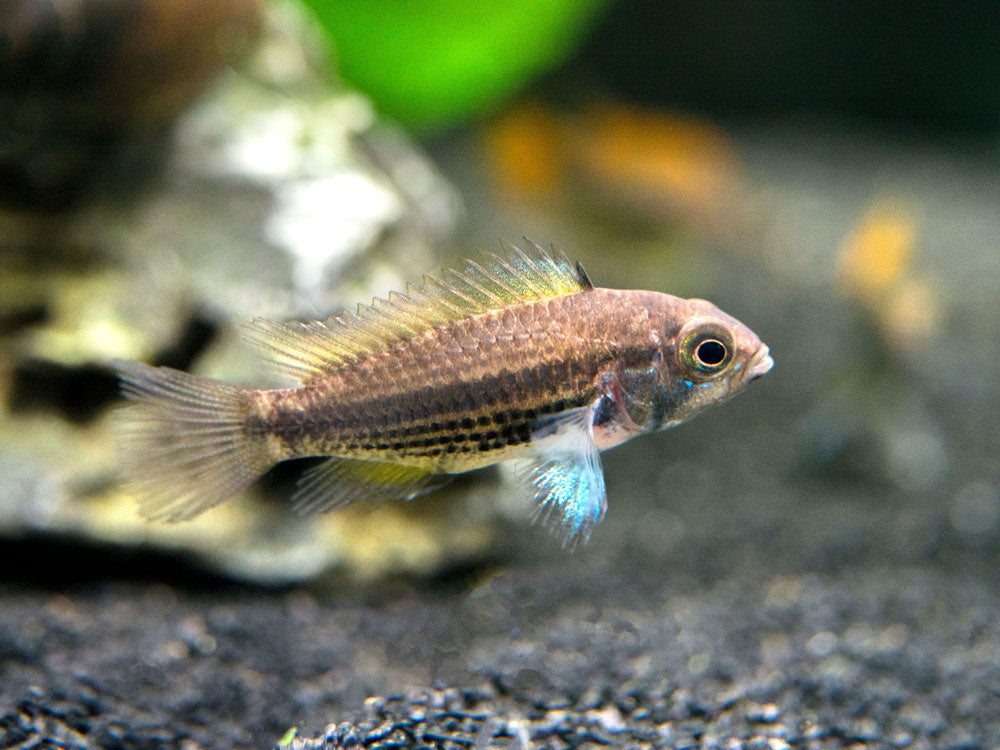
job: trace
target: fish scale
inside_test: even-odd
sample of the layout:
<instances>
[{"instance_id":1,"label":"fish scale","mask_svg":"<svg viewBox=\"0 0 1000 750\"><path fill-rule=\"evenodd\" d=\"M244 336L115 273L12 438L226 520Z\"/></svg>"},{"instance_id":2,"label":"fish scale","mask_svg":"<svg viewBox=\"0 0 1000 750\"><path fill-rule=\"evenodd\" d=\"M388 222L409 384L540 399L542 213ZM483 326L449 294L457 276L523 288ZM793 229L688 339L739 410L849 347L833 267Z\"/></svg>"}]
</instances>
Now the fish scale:
<instances>
[{"instance_id":1,"label":"fish scale","mask_svg":"<svg viewBox=\"0 0 1000 750\"><path fill-rule=\"evenodd\" d=\"M320 454L405 464L452 474L497 462L514 445L529 442L525 435L537 415L557 414L583 405L594 399L601 369L642 333L639 327L647 318L646 309L621 298L631 295L613 290L595 289L591 294L537 301L508 310L488 312L400 343L383 352L318 379L305 388L258 392L261 413L270 431L282 441L281 459ZM497 414L521 413L515 424L492 429ZM420 434L420 440L459 446L453 450L395 438ZM499 433L506 428L515 439L501 440ZM627 317L620 314L622 308L642 311ZM482 430L473 430L464 423L478 423Z\"/></svg>"},{"instance_id":2,"label":"fish scale","mask_svg":"<svg viewBox=\"0 0 1000 750\"><path fill-rule=\"evenodd\" d=\"M121 412L122 470L146 517L174 521L188 519L232 496L279 460L322 455L328 459L305 474L293 502L300 511L325 511L359 500L408 499L441 485L449 476L500 462L509 462L524 494L535 499L540 512L569 546L586 537L604 514L606 494L598 453L643 433L676 425L710 404L721 402L772 367L769 350L749 328L704 300L686 300L659 292L595 288L581 266L532 244L525 250L506 245L504 253L447 273L444 281L426 276L423 284L322 321L290 324L258 319L246 326L250 339L300 386L268 390L239 388L173 370L123 361L116 362L131 408Z\"/></svg>"}]
</instances>

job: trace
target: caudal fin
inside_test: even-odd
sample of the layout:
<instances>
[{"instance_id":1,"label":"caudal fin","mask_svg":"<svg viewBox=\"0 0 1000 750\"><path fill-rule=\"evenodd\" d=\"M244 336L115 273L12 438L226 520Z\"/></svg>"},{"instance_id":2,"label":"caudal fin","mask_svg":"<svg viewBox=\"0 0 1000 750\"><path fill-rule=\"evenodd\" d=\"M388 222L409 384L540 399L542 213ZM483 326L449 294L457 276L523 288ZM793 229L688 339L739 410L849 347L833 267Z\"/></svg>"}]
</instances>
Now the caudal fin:
<instances>
[{"instance_id":1,"label":"caudal fin","mask_svg":"<svg viewBox=\"0 0 1000 750\"><path fill-rule=\"evenodd\" d=\"M252 435L245 428L251 402L248 390L163 367L152 367L134 361L117 360L112 363L121 378L122 392L133 403L120 411L118 425L118 449L122 477L139 502L141 515L152 520L175 521L187 520L223 502L246 487L273 463L263 437Z\"/></svg>"}]
</instances>

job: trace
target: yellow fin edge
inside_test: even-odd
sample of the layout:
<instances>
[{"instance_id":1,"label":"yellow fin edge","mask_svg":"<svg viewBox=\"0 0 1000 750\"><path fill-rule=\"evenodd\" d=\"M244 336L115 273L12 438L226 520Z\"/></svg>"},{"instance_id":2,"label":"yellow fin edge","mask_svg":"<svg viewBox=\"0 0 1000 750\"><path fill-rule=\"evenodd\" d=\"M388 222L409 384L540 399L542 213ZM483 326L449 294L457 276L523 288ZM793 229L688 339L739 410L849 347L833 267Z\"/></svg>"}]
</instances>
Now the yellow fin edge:
<instances>
[{"instance_id":1,"label":"yellow fin edge","mask_svg":"<svg viewBox=\"0 0 1000 750\"><path fill-rule=\"evenodd\" d=\"M512 305L574 294L594 288L581 265L572 263L562 252L546 250L526 238L524 250L501 240L503 255L485 254L480 262L468 261L464 271L446 270L441 273L444 280L425 275L423 286L408 285L406 293L390 292L386 299L375 298L370 305L359 304L356 312L342 312L323 321L282 323L258 318L244 326L247 338L271 357L282 372L305 384L319 376L436 327Z\"/></svg>"}]
</instances>

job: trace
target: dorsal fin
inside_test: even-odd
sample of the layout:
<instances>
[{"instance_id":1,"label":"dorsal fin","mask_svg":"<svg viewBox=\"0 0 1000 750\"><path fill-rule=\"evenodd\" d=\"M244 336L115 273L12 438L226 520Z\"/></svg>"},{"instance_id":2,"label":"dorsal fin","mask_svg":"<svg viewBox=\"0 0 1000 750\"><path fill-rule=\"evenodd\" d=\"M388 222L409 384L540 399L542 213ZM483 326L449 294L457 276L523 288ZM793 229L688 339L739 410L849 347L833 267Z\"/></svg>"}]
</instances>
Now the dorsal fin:
<instances>
[{"instance_id":1,"label":"dorsal fin","mask_svg":"<svg viewBox=\"0 0 1000 750\"><path fill-rule=\"evenodd\" d=\"M562 252L548 252L525 237L526 250L501 241L504 255L484 254L481 262L468 261L464 271L445 270L441 279L425 275L422 287L408 285L405 294L390 292L386 299L375 298L370 305L359 304L356 313L343 312L324 321L283 323L258 318L245 326L249 340L270 355L282 371L306 385L319 376L436 327L511 305L573 294L594 288L581 265L571 263Z\"/></svg>"}]
</instances>

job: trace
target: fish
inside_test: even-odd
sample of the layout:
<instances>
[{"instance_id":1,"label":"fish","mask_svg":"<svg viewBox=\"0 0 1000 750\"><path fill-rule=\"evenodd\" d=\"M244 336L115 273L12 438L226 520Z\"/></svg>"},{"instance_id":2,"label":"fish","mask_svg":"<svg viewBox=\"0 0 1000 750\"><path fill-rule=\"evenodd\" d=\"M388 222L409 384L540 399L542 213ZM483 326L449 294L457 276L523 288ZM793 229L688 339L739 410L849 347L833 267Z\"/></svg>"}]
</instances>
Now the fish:
<instances>
[{"instance_id":1,"label":"fish","mask_svg":"<svg viewBox=\"0 0 1000 750\"><path fill-rule=\"evenodd\" d=\"M273 389L245 388L167 368L122 359L114 362L128 405L119 412L120 471L144 518L172 522L188 520L234 496L278 462L305 457L326 457L302 475L292 505L301 513L327 512L360 500L408 500L443 485L455 475L503 462L510 467L522 493L535 502L535 512L569 547L586 540L605 514L608 498L599 453L641 434L676 426L708 406L724 401L773 368L770 350L753 331L706 300L681 298L660 292L595 287L582 265L525 239L524 249L502 242L502 250L414 285L318 322L281 322L259 318L244 324L246 338L298 386Z\"/></svg>"}]
</instances>

